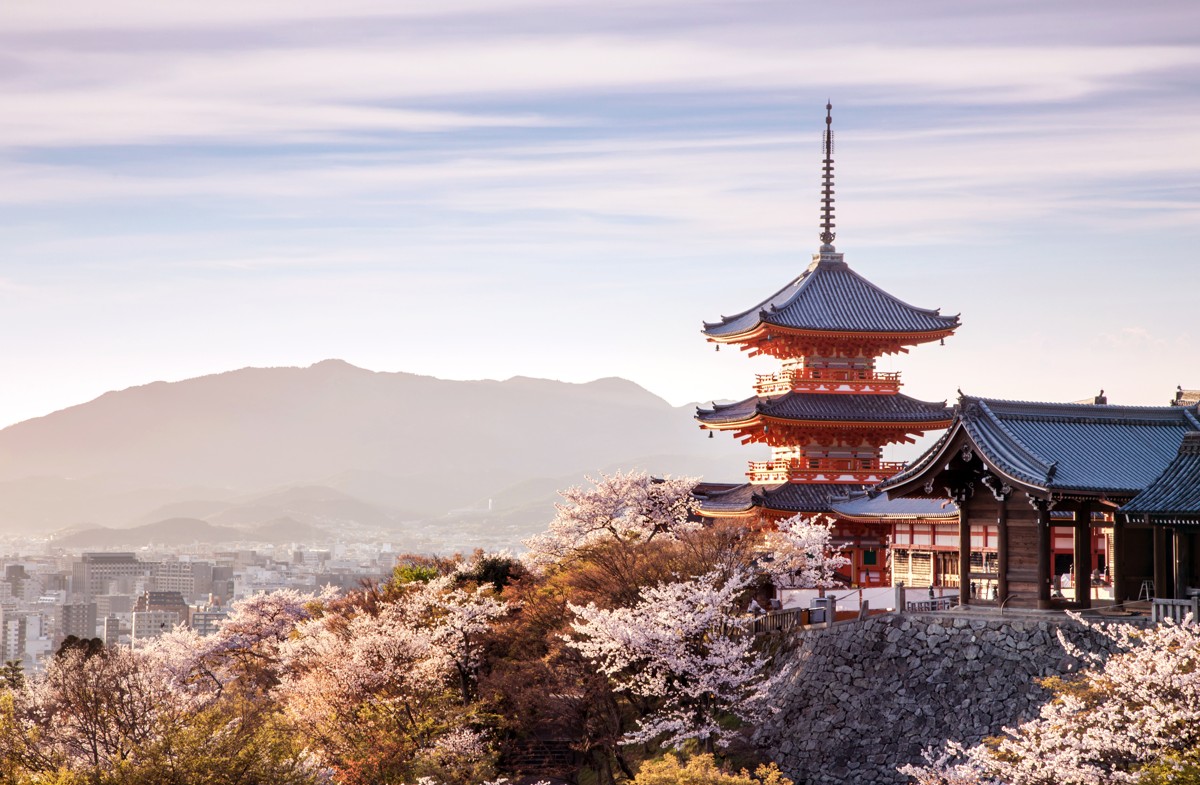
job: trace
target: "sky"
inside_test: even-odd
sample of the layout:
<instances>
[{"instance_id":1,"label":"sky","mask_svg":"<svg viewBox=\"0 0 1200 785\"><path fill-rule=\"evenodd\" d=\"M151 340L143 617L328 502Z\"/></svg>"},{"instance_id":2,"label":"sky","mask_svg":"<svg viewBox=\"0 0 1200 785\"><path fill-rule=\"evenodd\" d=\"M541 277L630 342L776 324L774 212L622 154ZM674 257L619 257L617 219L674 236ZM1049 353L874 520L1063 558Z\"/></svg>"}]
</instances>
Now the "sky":
<instances>
[{"instance_id":1,"label":"sky","mask_svg":"<svg viewBox=\"0 0 1200 785\"><path fill-rule=\"evenodd\" d=\"M855 271L908 303L962 315L961 330L945 342L882 361L881 368L903 371L907 394L930 400L972 396L1071 401L1105 390L1111 403L1165 405L1178 385L1200 387L1197 304L1200 227L1200 3L1174 2L758 2L514 0L207 0L201 3L152 0L3 0L0 17L0 426L45 414L116 389L251 366L307 365L334 356L367 368L463 379L533 376L580 382L613 375L631 379L673 403L743 398L771 362L713 348L699 333L701 322L750 308L802 271L817 248L821 145L826 100L834 104L838 248Z\"/></svg>"}]
</instances>

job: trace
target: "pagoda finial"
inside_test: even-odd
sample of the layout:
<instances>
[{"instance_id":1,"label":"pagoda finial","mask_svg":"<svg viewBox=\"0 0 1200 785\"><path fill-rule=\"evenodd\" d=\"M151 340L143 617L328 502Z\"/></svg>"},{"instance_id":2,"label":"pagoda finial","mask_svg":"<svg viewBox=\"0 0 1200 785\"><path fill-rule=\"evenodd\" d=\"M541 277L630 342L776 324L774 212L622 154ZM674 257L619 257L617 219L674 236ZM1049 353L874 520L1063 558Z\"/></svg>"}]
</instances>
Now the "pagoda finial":
<instances>
[{"instance_id":1,"label":"pagoda finial","mask_svg":"<svg viewBox=\"0 0 1200 785\"><path fill-rule=\"evenodd\" d=\"M834 251L833 242L836 236L833 230L834 226L833 151L833 139L831 111L833 106L827 101L826 129L823 138L824 155L823 168L822 206L821 210L822 220L822 230L820 237L822 244L821 251Z\"/></svg>"}]
</instances>

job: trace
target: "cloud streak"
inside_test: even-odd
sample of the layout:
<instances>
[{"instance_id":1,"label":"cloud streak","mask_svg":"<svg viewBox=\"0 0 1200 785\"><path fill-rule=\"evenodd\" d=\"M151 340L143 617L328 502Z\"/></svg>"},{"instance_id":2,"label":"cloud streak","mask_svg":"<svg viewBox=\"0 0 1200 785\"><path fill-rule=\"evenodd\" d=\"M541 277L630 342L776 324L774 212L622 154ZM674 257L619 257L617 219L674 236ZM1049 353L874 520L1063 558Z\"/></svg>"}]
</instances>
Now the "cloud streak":
<instances>
[{"instance_id":1,"label":"cloud streak","mask_svg":"<svg viewBox=\"0 0 1200 785\"><path fill-rule=\"evenodd\" d=\"M6 6L0 31L0 292L13 307L0 314L0 333L23 336L22 353L42 360L5 369L30 376L49 361L97 369L70 346L86 343L88 356L125 356L131 385L205 357L197 372L252 362L303 362L341 354L378 367L422 372L630 376L674 400L744 393L748 373L740 362L712 372L694 329L699 320L752 304L803 267L815 241L822 107L827 96L837 105L839 246L907 299L964 311L964 354L953 366L963 387L983 391L1006 380L989 358L1007 351L982 325L1026 348L1046 345L999 307L1014 296L1035 313L1059 314L1067 302L1093 305L1070 312L1065 330L1088 336L1117 334L1102 318L1122 306L1112 294L1159 305L1179 291L1141 275L1104 283L1133 254L1163 279L1186 277L1200 212L1200 96L1191 77L1200 65L1198 13L1181 3L1032 5L868 2L847 10L770 1L741 3L449 0L445 3L113 0L102 5L50 1ZM1186 331L1168 306L1139 322L1157 336ZM38 413L36 396L0 390L0 412ZM410 324L443 324L435 352L414 339ZM496 323L539 341L504 339ZM320 330L301 326L309 313L321 313ZM220 304L219 329L205 304ZM1083 362L1071 371L1092 385Z\"/></svg>"}]
</instances>

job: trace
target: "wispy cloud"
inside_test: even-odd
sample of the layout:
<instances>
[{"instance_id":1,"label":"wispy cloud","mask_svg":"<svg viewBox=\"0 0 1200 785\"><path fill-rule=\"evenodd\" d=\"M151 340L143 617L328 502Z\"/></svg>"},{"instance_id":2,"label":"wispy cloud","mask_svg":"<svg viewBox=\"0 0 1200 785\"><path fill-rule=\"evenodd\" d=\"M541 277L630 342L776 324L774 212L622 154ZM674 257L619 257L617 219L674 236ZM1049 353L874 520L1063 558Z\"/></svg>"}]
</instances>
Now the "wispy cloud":
<instances>
[{"instance_id":1,"label":"wispy cloud","mask_svg":"<svg viewBox=\"0 0 1200 785\"><path fill-rule=\"evenodd\" d=\"M864 1L852 9L773 0L708 5L680 0L447 0L440 2L217 0L202 3L48 0L7 4L0 14L0 291L13 306L0 313L0 329L70 366L74 332L99 357L107 340L141 369L203 353L207 369L273 357L299 362L309 346L337 356L339 345L422 372L477 366L481 373L624 373L677 400L743 390L745 368L731 366L725 391L690 382L697 320L751 304L802 266L815 238L819 132L826 96L837 105L839 246L849 251L887 249L899 294L986 320L1017 287L1030 310L1057 315L1069 301L1102 304L1069 317L1081 335L1122 335L1104 323L1113 289L1148 302L1177 296L1178 287L1157 290L1149 272L1107 285L1097 270L1118 268L1131 248L1155 247L1138 272L1187 271L1200 211L1200 97L1192 77L1200 65L1200 8L1177 2L1038 4ZM435 351L378 337L441 321L449 306L457 316ZM1087 247L1029 260L1030 240L1066 235ZM1179 332L1175 311L1163 306L1142 322L1155 336ZM974 374L980 392L1000 373L983 360L963 359L954 373ZM540 346L515 346L489 326L500 323L543 336ZM1004 350L965 328L963 342L982 359ZM263 330L261 322L299 324L308 312L324 314L313 329ZM1020 346L1025 325L1007 321Z\"/></svg>"}]
</instances>

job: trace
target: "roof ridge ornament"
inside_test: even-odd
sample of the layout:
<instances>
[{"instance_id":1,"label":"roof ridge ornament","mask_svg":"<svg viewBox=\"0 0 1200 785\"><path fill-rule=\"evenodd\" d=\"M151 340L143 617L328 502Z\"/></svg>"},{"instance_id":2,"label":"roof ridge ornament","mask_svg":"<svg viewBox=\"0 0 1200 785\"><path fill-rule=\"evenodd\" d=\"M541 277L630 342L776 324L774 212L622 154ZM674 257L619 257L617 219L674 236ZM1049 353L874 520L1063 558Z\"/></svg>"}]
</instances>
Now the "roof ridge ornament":
<instances>
[{"instance_id":1,"label":"roof ridge ornament","mask_svg":"<svg viewBox=\"0 0 1200 785\"><path fill-rule=\"evenodd\" d=\"M831 112L832 104L827 101L826 129L823 135L824 158L823 162L821 222L822 230L820 236L822 252L835 252L833 242L836 236L833 230L835 226L834 220L833 157L833 137Z\"/></svg>"}]
</instances>

